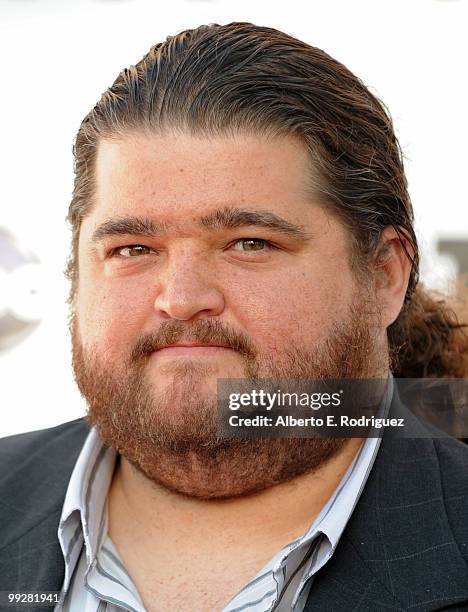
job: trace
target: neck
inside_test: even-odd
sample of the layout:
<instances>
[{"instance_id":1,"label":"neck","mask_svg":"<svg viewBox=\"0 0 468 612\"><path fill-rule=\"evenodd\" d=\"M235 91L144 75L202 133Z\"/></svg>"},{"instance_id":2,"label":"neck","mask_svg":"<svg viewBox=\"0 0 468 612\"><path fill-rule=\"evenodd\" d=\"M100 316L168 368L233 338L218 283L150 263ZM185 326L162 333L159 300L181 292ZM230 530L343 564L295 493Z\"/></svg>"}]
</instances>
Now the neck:
<instances>
[{"instance_id":1,"label":"neck","mask_svg":"<svg viewBox=\"0 0 468 612\"><path fill-rule=\"evenodd\" d=\"M221 500L212 499L204 500L179 494L151 481L122 457L114 477L109 493L109 533L113 539L118 539L127 530L147 548L162 546L160 541L173 542L185 542L204 548L216 541L216 548L222 550L221 543L229 544L231 555L232 547L242 549L248 542L250 551L254 549L261 550L263 545L271 546L273 552L305 532L339 483L363 442L363 439L349 439L340 451L317 469L254 494Z\"/></svg>"}]
</instances>

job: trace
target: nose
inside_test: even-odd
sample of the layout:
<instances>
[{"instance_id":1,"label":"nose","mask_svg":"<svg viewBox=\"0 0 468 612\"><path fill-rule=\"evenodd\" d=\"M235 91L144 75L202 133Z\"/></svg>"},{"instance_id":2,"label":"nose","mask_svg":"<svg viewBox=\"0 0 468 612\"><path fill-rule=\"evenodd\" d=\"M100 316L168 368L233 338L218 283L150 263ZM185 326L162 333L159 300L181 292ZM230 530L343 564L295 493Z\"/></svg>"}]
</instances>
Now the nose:
<instances>
[{"instance_id":1,"label":"nose","mask_svg":"<svg viewBox=\"0 0 468 612\"><path fill-rule=\"evenodd\" d=\"M158 315L165 319L175 319L188 321L220 315L226 306L223 294L217 285L215 272L208 267L206 260L198 257L193 253L187 252L176 257L171 257L164 270L159 270L158 292L154 302L154 307Z\"/></svg>"}]
</instances>

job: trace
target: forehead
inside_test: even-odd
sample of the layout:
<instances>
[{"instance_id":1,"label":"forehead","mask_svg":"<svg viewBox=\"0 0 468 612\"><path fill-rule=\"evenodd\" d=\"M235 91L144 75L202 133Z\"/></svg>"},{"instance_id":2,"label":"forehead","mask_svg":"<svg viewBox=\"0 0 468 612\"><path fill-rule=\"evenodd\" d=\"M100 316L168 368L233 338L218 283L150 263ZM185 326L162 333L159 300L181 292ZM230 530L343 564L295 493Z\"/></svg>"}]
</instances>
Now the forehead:
<instances>
[{"instance_id":1,"label":"forehead","mask_svg":"<svg viewBox=\"0 0 468 612\"><path fill-rule=\"evenodd\" d=\"M166 135L144 134L131 134L119 139L104 140L99 143L95 170L95 203L91 215L97 221L117 215L121 216L138 212L150 216L157 215L161 221L190 222L213 209L227 206L262 207L281 213L287 212L292 221L298 221L304 215L304 207L311 208L310 188L311 173L307 151L304 145L294 138L271 138L247 135L210 138L171 133Z\"/></svg>"}]
</instances>

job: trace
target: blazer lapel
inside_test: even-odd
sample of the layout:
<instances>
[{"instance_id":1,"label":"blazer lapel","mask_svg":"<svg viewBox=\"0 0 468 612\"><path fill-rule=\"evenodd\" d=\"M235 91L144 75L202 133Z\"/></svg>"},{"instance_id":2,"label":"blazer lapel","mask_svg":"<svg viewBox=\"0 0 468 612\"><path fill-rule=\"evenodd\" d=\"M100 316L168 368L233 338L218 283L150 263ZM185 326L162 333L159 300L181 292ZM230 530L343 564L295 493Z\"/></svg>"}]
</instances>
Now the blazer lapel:
<instances>
[{"instance_id":1,"label":"blazer lapel","mask_svg":"<svg viewBox=\"0 0 468 612\"><path fill-rule=\"evenodd\" d=\"M445 506L445 497L435 440L431 438L432 429L414 417L400 401L396 393L390 416L403 416L411 424L408 430L415 438L399 438L385 433L374 465L361 497L332 558L316 576L305 608L306 612L314 610L407 610L425 612L468 601L468 570L455 540ZM454 440L446 438L450 444L459 444Z\"/></svg>"},{"instance_id":2,"label":"blazer lapel","mask_svg":"<svg viewBox=\"0 0 468 612\"><path fill-rule=\"evenodd\" d=\"M4 475L0 482L0 590L10 590L21 592L60 590L64 579L64 560L57 533L64 500L70 476L89 429L84 420L80 419L58 427L4 439L0 441L0 458Z\"/></svg>"},{"instance_id":3,"label":"blazer lapel","mask_svg":"<svg viewBox=\"0 0 468 612\"><path fill-rule=\"evenodd\" d=\"M401 604L381 582L364 561L359 551L344 533L333 556L314 578L304 612L344 611L349 612L353 610L368 611L402 610Z\"/></svg>"}]
</instances>

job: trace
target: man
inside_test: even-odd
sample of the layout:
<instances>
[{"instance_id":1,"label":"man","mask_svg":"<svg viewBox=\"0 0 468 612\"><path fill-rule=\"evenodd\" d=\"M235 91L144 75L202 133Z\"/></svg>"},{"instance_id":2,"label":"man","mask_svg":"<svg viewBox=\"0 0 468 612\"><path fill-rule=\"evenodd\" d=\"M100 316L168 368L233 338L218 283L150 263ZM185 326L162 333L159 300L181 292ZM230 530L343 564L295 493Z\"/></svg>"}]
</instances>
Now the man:
<instances>
[{"instance_id":1,"label":"man","mask_svg":"<svg viewBox=\"0 0 468 612\"><path fill-rule=\"evenodd\" d=\"M321 51L276 30L238 23L188 30L156 46L137 65L123 71L81 125L75 144L76 180L69 216L74 234L69 268L73 362L77 383L89 406L88 417L48 430L2 440L0 590L61 591L63 598L56 610L415 610L468 609L468 450L452 438L433 439L430 427L420 423L418 439L366 438L221 438L217 429L217 379L387 378L390 374L431 374L435 365L443 376L448 363L464 368L464 336L443 306L417 290L418 251L399 147L384 108L346 68ZM397 398L390 375L379 409L412 418ZM431 329L430 351L418 354L412 339Z\"/></svg>"}]
</instances>

